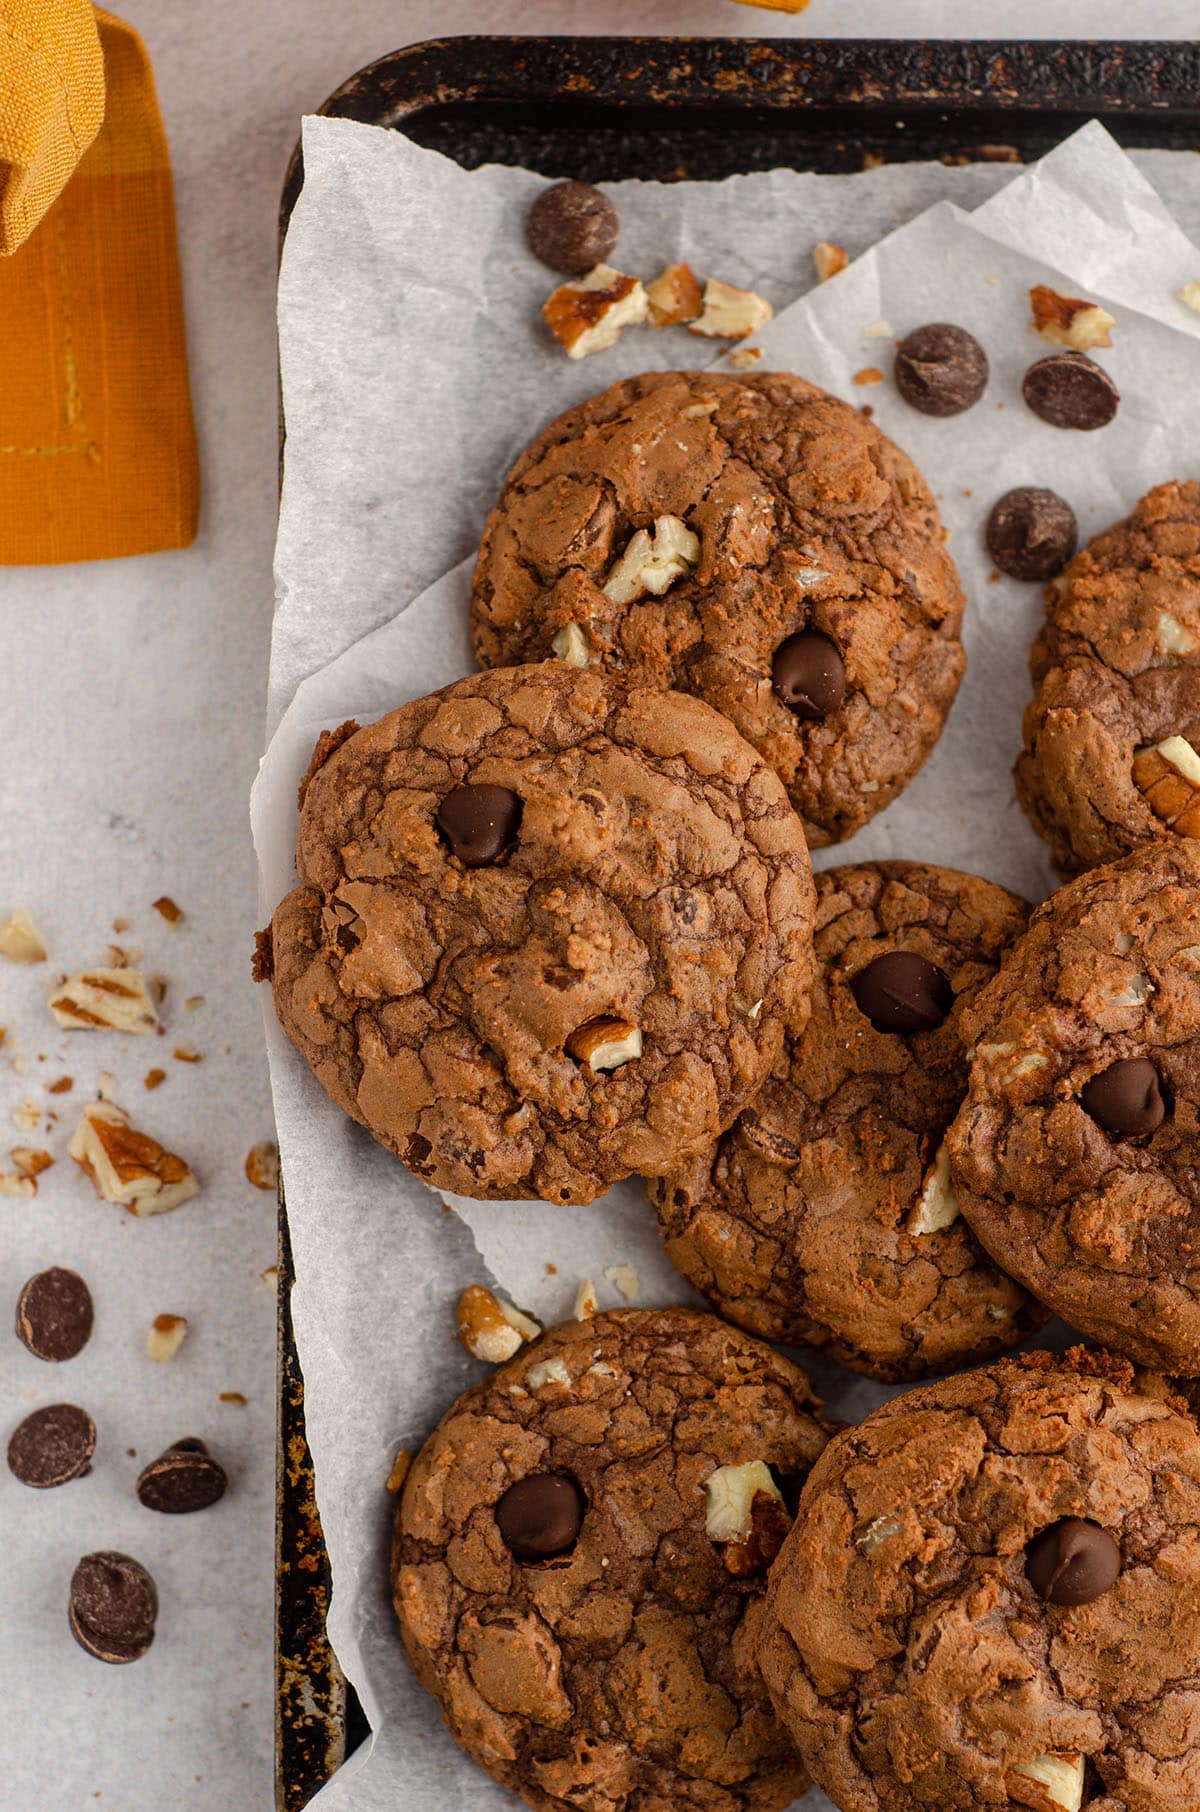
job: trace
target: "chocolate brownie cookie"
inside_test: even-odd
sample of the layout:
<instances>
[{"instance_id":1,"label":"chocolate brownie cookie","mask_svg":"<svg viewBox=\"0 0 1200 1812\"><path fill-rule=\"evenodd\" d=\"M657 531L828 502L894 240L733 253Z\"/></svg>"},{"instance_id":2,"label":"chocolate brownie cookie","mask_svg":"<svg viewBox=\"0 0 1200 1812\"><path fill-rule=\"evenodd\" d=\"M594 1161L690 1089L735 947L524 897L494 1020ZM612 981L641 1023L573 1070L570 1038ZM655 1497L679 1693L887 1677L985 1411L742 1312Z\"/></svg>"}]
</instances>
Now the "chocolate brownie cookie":
<instances>
[{"instance_id":1,"label":"chocolate brownie cookie","mask_svg":"<svg viewBox=\"0 0 1200 1812\"><path fill-rule=\"evenodd\" d=\"M1063 1812L1192 1812L1200 1802L1200 1432L1171 1406L1135 1394L1129 1369L1097 1355L1038 1354L939 1382L895 1399L834 1439L810 1476L797 1518L772 1571L758 1657L774 1701L814 1778L845 1812L968 1812L991 1807Z\"/></svg>"},{"instance_id":2,"label":"chocolate brownie cookie","mask_svg":"<svg viewBox=\"0 0 1200 1812\"><path fill-rule=\"evenodd\" d=\"M393 1596L407 1653L422 1683L437 1698L453 1736L488 1772L533 1808L591 1807L597 1812L735 1812L788 1807L808 1784L752 1662L766 1574L791 1519L787 1507L829 1435L804 1374L768 1347L701 1313L668 1309L609 1313L554 1329L460 1398L422 1448L408 1475L396 1515L392 1563Z\"/></svg>"},{"instance_id":3,"label":"chocolate brownie cookie","mask_svg":"<svg viewBox=\"0 0 1200 1812\"><path fill-rule=\"evenodd\" d=\"M1200 843L1166 840L1145 845L1122 861L1081 876L1049 898L964 1017L963 1036L974 1048L967 1098L946 1138L961 1211L996 1261L1075 1327L1147 1366L1191 1376L1200 1372Z\"/></svg>"},{"instance_id":4,"label":"chocolate brownie cookie","mask_svg":"<svg viewBox=\"0 0 1200 1812\"><path fill-rule=\"evenodd\" d=\"M787 1024L802 1025L809 1007L813 889L804 835L777 777L721 716L699 700L621 682L558 662L482 673L401 708L338 742L306 783L296 850L301 885L279 905L272 924L273 992L281 1023L332 1098L431 1184L475 1197L587 1202L620 1177L668 1170L730 1122L770 1072Z\"/></svg>"},{"instance_id":5,"label":"chocolate brownie cookie","mask_svg":"<svg viewBox=\"0 0 1200 1812\"><path fill-rule=\"evenodd\" d=\"M917 863L886 862L830 870L817 877L816 979L811 1017L803 1034L788 1041L768 1083L720 1141L671 1176L649 1185L669 1256L722 1313L759 1335L822 1348L853 1369L887 1381L922 1376L998 1352L1026 1336L1047 1319L1020 1287L991 1264L958 1212L941 1139L966 1089L967 1062L960 1031L962 1016L1029 915L1023 901L977 877Z\"/></svg>"},{"instance_id":6,"label":"chocolate brownie cookie","mask_svg":"<svg viewBox=\"0 0 1200 1812\"><path fill-rule=\"evenodd\" d=\"M481 665L559 658L699 695L725 713L783 777L813 846L843 840L898 795L931 752L950 707L965 663L959 636L964 602L932 494L909 458L850 406L790 374L745 375L653 373L620 382L552 422L517 461L486 526L474 579L471 632Z\"/></svg>"},{"instance_id":7,"label":"chocolate brownie cookie","mask_svg":"<svg viewBox=\"0 0 1200 1812\"><path fill-rule=\"evenodd\" d=\"M1047 619L1033 650L1031 665L1036 691L1024 718L1025 748L1014 769L1017 796L1063 872L1071 873L1118 858L1146 840L1200 835L1200 482L1162 484L1144 498L1131 517L1095 538L1047 591Z\"/></svg>"}]
</instances>

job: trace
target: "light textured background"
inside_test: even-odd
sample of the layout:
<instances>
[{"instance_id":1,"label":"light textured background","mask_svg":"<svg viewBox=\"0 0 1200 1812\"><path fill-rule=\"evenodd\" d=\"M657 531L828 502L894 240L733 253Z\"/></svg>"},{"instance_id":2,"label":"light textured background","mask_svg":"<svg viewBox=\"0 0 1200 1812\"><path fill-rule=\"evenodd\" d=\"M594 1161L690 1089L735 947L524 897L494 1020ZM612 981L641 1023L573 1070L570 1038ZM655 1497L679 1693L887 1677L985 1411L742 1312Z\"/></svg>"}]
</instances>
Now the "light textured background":
<instances>
[{"instance_id":1,"label":"light textured background","mask_svg":"<svg viewBox=\"0 0 1200 1812\"><path fill-rule=\"evenodd\" d=\"M141 1223L100 1205L67 1162L46 1175L36 1203L1 1203L0 1320L7 1320L23 1278L46 1263L76 1264L97 1296L98 1334L77 1361L52 1371L0 1332L0 1437L34 1404L72 1398L94 1411L102 1438L94 1476L54 1494L31 1494L0 1469L0 1670L5 1686L5 1735L0 1741L4 1812L144 1812L161 1806L263 1812L271 1805L271 1657L274 1358L272 1305L257 1275L274 1258L272 1201L245 1184L242 1158L271 1125L257 1003L246 977L255 897L245 803L260 748L270 615L275 489L274 259L278 191L300 117L354 68L403 42L467 31L659 31L778 35L1117 35L1131 25L1128 5L1098 0L1030 0L815 0L799 19L708 0L651 7L639 0L529 0L519 9L443 0L214 0L199 9L168 0L133 0L122 10L144 33L156 67L176 172L191 362L206 487L199 543L185 554L50 571L0 570L4 685L0 716L0 913L22 902L45 924L56 969L97 960L118 914L135 920L129 937L170 980L169 1029L204 1050L200 1067L173 1065L157 1043L54 1032L37 973L0 972L0 1022L11 1030L0 1068L0 1169L19 1134L7 1118L19 1100L65 1070L77 1080L51 1144L61 1157L74 1106L106 1067L147 1125L195 1163L205 1193L166 1221ZM64 1624L66 1585L78 1554L100 1546L127 1547L152 1567L162 1592L160 1635L150 1656L131 1669L104 1669L73 1647ZM225 1504L197 1519L154 1519L131 1499L139 1463L183 1433L206 1435L228 1464L233 1488ZM142 1350L146 1325L163 1308L189 1314L193 1335L168 1373L150 1366ZM1188 36L1195 0L1143 0L1136 18L1142 35ZM165 890L187 909L185 926L170 934L149 906ZM171 1081L147 1096L139 1078L161 1058ZM31 1073L22 1078L8 1064L15 1037ZM223 1390L245 1392L245 1409L219 1404ZM195 993L206 1005L186 1015L181 1000Z\"/></svg>"}]
</instances>

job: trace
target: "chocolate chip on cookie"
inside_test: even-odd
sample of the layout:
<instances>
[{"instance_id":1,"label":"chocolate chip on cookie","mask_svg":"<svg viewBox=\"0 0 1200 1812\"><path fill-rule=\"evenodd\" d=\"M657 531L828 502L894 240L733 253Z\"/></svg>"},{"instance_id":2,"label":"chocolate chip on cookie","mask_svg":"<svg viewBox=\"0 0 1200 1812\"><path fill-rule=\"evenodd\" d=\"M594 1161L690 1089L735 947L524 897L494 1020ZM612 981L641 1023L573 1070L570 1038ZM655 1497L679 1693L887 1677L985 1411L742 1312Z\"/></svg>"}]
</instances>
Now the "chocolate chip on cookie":
<instances>
[{"instance_id":1,"label":"chocolate chip on cookie","mask_svg":"<svg viewBox=\"0 0 1200 1812\"><path fill-rule=\"evenodd\" d=\"M97 1433L93 1420L87 1412L72 1404L54 1404L33 1412L22 1421L10 1437L7 1450L7 1461L10 1471L22 1484L41 1489L55 1487L90 1473Z\"/></svg>"},{"instance_id":2,"label":"chocolate chip on cookie","mask_svg":"<svg viewBox=\"0 0 1200 1812\"><path fill-rule=\"evenodd\" d=\"M1077 542L1077 519L1069 504L1055 492L1039 487L1021 487L1011 490L998 500L989 514L985 535L987 549L996 566L1007 575L1024 581L1046 580L1059 573L1075 553Z\"/></svg>"},{"instance_id":3,"label":"chocolate chip on cookie","mask_svg":"<svg viewBox=\"0 0 1200 1812\"><path fill-rule=\"evenodd\" d=\"M1051 895L964 1016L964 1036L974 1050L967 1096L946 1138L961 1211L994 1260L1073 1327L1145 1366L1184 1376L1200 1376L1200 1288L1193 1254L1200 1248L1200 1174L1195 1163L1200 1081L1200 843L1183 840L1146 844L1124 859L1081 876Z\"/></svg>"},{"instance_id":4,"label":"chocolate chip on cookie","mask_svg":"<svg viewBox=\"0 0 1200 1812\"><path fill-rule=\"evenodd\" d=\"M620 226L616 208L598 189L579 181L562 181L540 192L530 208L526 225L528 242L537 259L551 269L567 275L582 275L606 262L616 245Z\"/></svg>"},{"instance_id":5,"label":"chocolate chip on cookie","mask_svg":"<svg viewBox=\"0 0 1200 1812\"><path fill-rule=\"evenodd\" d=\"M76 1272L60 1267L54 1267L27 1280L17 1305L16 1331L21 1341L33 1355L48 1362L62 1362L77 1356L91 1337L94 1320L93 1302L87 1284Z\"/></svg>"},{"instance_id":6,"label":"chocolate chip on cookie","mask_svg":"<svg viewBox=\"0 0 1200 1812\"><path fill-rule=\"evenodd\" d=\"M490 1775L532 1807L687 1807L766 1812L793 1804L808 1783L768 1701L752 1657L769 1562L789 1521L779 1480L800 1487L829 1436L803 1372L770 1348L694 1310L666 1309L602 1313L549 1331L454 1403L410 1466L397 1507L391 1567L393 1599L406 1649L421 1682L436 1697L453 1737Z\"/></svg>"},{"instance_id":7,"label":"chocolate chip on cookie","mask_svg":"<svg viewBox=\"0 0 1200 1812\"><path fill-rule=\"evenodd\" d=\"M472 585L471 630L475 653L483 666L553 660L699 696L727 716L784 780L812 847L848 837L903 790L936 743L963 671L961 592L932 493L906 455L851 406L792 375L665 372L627 379L568 411L539 435L513 467L485 529Z\"/></svg>"},{"instance_id":8,"label":"chocolate chip on cookie","mask_svg":"<svg viewBox=\"0 0 1200 1812\"><path fill-rule=\"evenodd\" d=\"M989 374L988 358L980 342L964 329L949 323L934 323L918 328L906 336L897 346L894 364L894 379L903 399L920 412L933 417L949 417L962 413L978 402L986 387Z\"/></svg>"},{"instance_id":9,"label":"chocolate chip on cookie","mask_svg":"<svg viewBox=\"0 0 1200 1812\"><path fill-rule=\"evenodd\" d=\"M775 773L717 712L700 700L553 662L483 673L396 710L341 742L307 782L296 851L301 884L278 908L272 925L273 991L281 1023L332 1098L434 1186L477 1197L587 1202L621 1177L669 1170L727 1126L770 1071L787 1026L803 1025L809 1005L813 887L802 828Z\"/></svg>"},{"instance_id":10,"label":"chocolate chip on cookie","mask_svg":"<svg viewBox=\"0 0 1200 1812\"><path fill-rule=\"evenodd\" d=\"M78 1644L94 1657L111 1664L125 1664L143 1657L153 1643L158 1607L157 1591L152 1577L138 1561L118 1552L103 1551L87 1555L77 1565L71 1582L68 1615L69 1626Z\"/></svg>"},{"instance_id":11,"label":"chocolate chip on cookie","mask_svg":"<svg viewBox=\"0 0 1200 1812\"><path fill-rule=\"evenodd\" d=\"M1081 352L1063 351L1038 360L1027 371L1022 382L1022 395L1031 411L1053 427L1084 431L1097 430L1109 424L1117 414L1120 398L1117 386L1101 367Z\"/></svg>"},{"instance_id":12,"label":"chocolate chip on cookie","mask_svg":"<svg viewBox=\"0 0 1200 1812\"><path fill-rule=\"evenodd\" d=\"M886 861L830 870L817 876L817 977L808 1027L789 1042L772 1076L728 1133L698 1157L649 1187L669 1257L721 1314L761 1336L820 1348L847 1366L886 1381L918 1378L1000 1352L1035 1330L1048 1317L987 1256L959 1213L942 1138L966 1091L968 1065L961 1018L1028 919L1025 904L1003 889L972 876L923 864Z\"/></svg>"},{"instance_id":13,"label":"chocolate chip on cookie","mask_svg":"<svg viewBox=\"0 0 1200 1812\"><path fill-rule=\"evenodd\" d=\"M1097 1374L1079 1352L1004 1362L907 1393L834 1438L818 1465L770 1578L757 1657L776 1708L817 1783L836 1805L862 1812L916 1812L916 1808L1026 1807L1063 1812L1082 1806L1168 1808L1200 1806L1200 1734L1189 1714L1200 1651L1200 1432L1175 1406L1137 1393L1130 1369L1105 1360ZM1147 1717L1155 1730L1153 1754L1147 1749Z\"/></svg>"}]
</instances>

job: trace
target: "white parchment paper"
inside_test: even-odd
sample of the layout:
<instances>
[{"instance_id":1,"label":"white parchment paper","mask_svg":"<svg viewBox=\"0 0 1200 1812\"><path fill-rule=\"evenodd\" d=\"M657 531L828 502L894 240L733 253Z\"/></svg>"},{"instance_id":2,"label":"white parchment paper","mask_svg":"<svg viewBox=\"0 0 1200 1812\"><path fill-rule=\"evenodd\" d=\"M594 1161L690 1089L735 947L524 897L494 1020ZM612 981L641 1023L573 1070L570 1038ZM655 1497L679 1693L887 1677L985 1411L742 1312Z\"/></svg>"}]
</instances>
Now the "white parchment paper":
<instances>
[{"instance_id":1,"label":"white parchment paper","mask_svg":"<svg viewBox=\"0 0 1200 1812\"><path fill-rule=\"evenodd\" d=\"M1200 322L1174 294L1200 271L1200 257L1136 166L1094 125L1027 172L909 167L829 179L780 172L713 185L615 185L624 227L617 262L648 276L673 257L767 293L780 311L761 337L764 368L789 368L861 404L911 452L938 492L967 595L968 678L926 770L888 811L820 863L904 855L972 869L1039 899L1052 883L1042 848L1017 809L1009 776L1027 691L1026 652L1041 609L1040 588L992 578L980 535L990 502L1015 483L1048 484L1072 500L1084 538L1126 511L1153 482L1200 472ZM507 463L549 416L621 375L652 367L725 363L723 353L681 331L635 331L610 353L573 365L544 340L536 320L548 283L520 246L523 213L540 179L519 170L464 171L392 134L339 121L305 122L306 183L290 229L280 283L281 358L288 439L277 561L279 603L272 661L271 740L252 799L264 918L294 882L295 789L319 730L352 715L364 720L473 670L466 631L469 555ZM293 1301L320 1508L335 1574L330 1635L371 1719L375 1738L319 1797L323 1812L390 1812L397 1803L460 1812L508 1802L455 1747L404 1663L388 1601L384 1558L391 1505L381 1488L397 1445L417 1443L475 1373L453 1334L453 1302L464 1284L488 1275L545 1323L567 1316L579 1277L595 1277L605 1307L623 1300L607 1270L633 1265L643 1303L689 1297L662 1255L638 1185L624 1184L587 1209L440 1200L332 1107L266 1011L267 1033L297 1275ZM1113 350L1100 355L1123 394L1117 421L1099 434L1066 434L1039 423L1020 402L1020 375L1044 349L1028 330L1028 287L1039 280L1105 301L1117 317ZM854 374L892 363L889 337L937 318L961 322L987 345L993 370L986 398L964 417L936 422L907 409L889 382L857 388ZM809 1365L835 1411L855 1418L888 1393L827 1363ZM826 236L864 253L839 278L811 292L810 245Z\"/></svg>"}]
</instances>

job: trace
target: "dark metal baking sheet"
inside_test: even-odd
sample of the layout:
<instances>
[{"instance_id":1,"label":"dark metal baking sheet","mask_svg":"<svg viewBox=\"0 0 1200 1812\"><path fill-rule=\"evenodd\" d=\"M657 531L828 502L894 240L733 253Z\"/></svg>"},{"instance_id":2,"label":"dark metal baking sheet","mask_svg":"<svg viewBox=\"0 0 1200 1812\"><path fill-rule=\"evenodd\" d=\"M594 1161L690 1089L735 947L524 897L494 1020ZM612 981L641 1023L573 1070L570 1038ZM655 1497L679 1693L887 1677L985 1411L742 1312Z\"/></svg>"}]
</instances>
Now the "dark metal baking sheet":
<instances>
[{"instance_id":1,"label":"dark metal baking sheet","mask_svg":"<svg viewBox=\"0 0 1200 1812\"><path fill-rule=\"evenodd\" d=\"M396 129L471 168L494 161L595 181L625 178L700 179L777 167L822 171L856 170L871 162L1036 158L1089 118L1100 117L1122 144L1195 150L1200 144L1200 43L839 41L727 39L462 37L418 45L382 58L347 79L319 112ZM298 1812L368 1732L360 1706L338 1667L324 1633L330 1582L304 1429L303 1384L290 1318L291 1252L282 1191L279 1212L279 1439L277 1465L277 1805L281 1812ZM280 218L281 238L303 178L298 148L284 184Z\"/></svg>"}]
</instances>

